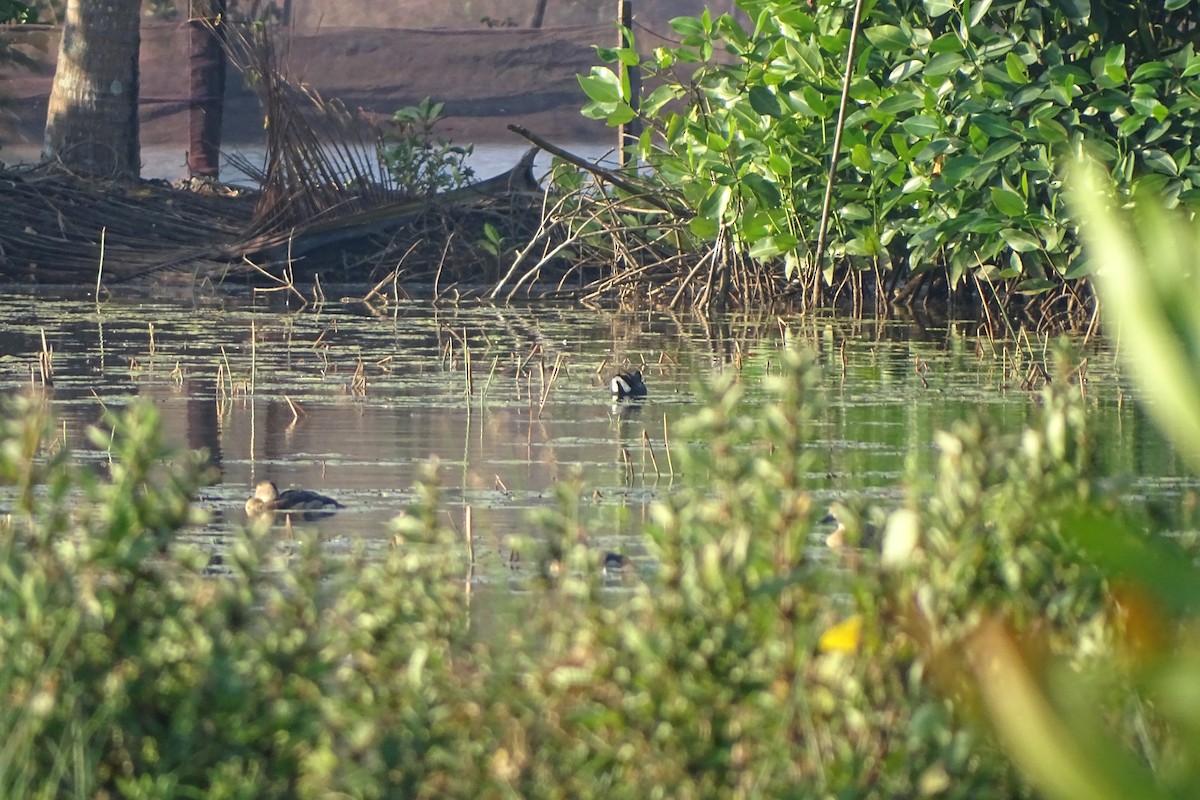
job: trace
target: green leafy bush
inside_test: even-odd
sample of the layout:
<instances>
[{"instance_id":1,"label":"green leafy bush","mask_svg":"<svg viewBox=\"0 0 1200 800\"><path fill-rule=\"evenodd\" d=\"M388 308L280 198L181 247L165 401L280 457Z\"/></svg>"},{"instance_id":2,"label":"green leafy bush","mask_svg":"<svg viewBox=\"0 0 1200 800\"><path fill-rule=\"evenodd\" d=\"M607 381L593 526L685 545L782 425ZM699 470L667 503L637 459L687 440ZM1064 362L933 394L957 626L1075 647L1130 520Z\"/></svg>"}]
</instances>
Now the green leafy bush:
<instances>
[{"instance_id":1,"label":"green leafy bush","mask_svg":"<svg viewBox=\"0 0 1200 800\"><path fill-rule=\"evenodd\" d=\"M475 172L466 163L473 151L473 147L456 145L434 132L444 106L426 97L416 105L400 109L393 115L391 128L387 130L379 147L379 156L389 176L399 190L413 197L423 197L464 187L471 182Z\"/></svg>"},{"instance_id":2,"label":"green leafy bush","mask_svg":"<svg viewBox=\"0 0 1200 800\"><path fill-rule=\"evenodd\" d=\"M1111 168L1123 187L1144 187L1173 204L1200 198L1200 165L1194 161L1200 117L1200 59L1186 33L1197 3L1183 0L1154 9L1127 3L994 2L956 3L931 0L921 3L867 3L849 89L850 102L834 192L831 245L835 265L878 270L892 284L943 268L951 290L973 276L1035 295L1086 274L1072 220L1062 199L1060 159L1085 150ZM732 15L677 18L670 23L682 41L641 58L635 47L600 51L607 60L624 65L639 63L653 89L640 103L645 129L635 154L695 212L690 231L701 241L730 237L753 258L782 261L784 275L813 283L828 265L813 262L850 35L850 2L820 3L810 8L780 0L743 0L737 4L752 23L747 28ZM579 80L590 100L583 113L616 125L634 117L624 70L598 66Z\"/></svg>"}]
</instances>

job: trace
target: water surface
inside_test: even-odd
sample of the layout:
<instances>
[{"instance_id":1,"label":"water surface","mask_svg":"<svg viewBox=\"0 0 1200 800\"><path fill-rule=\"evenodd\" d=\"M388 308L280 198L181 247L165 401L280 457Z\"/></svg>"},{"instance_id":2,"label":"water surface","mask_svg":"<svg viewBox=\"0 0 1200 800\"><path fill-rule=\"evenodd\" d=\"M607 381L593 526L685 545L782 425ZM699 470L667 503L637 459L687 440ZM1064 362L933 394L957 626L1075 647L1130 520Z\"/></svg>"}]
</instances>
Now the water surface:
<instances>
[{"instance_id":1,"label":"water surface","mask_svg":"<svg viewBox=\"0 0 1200 800\"><path fill-rule=\"evenodd\" d=\"M550 503L556 486L576 474L582 482L581 506L600 546L638 556L648 504L681 481L665 452L676 421L698 409L694 386L722 372L737 372L746 386L745 413L752 414L766 401L761 379L778 368L781 347L808 348L820 355L827 406L819 422L810 481L819 505L851 492L892 500L908 461L931 470L933 433L973 414L1013 431L1027 422L1039 399L1031 363L1047 344L1035 340L1006 342L974 335L966 324L839 320L830 317L735 313L713 320L654 312L634 313L549 305L502 308L403 302L375 311L357 302L329 302L297 312L286 309L277 295L252 295L247 291L161 297L124 291L98 304L88 297L7 291L0 295L0 390L44 392L61 421L61 436L84 457L100 460L83 433L108 408L146 398L158 408L170 442L208 450L217 478L197 499L211 520L188 537L215 550L244 518L243 503L259 479L322 491L348 506L333 517L312 523L331 547L385 547L392 536L387 523L415 498L413 487L424 465L436 458L448 516L460 527L469 504L482 580L504 568L515 536L529 533L528 512ZM1195 483L1134 404L1103 341L1088 345L1082 380L1108 471L1130 477L1130 502L1175 500ZM651 395L638 405L612 402L606 382L618 366L642 366ZM44 338L52 352L53 386L42 387L37 364Z\"/></svg>"}]
</instances>

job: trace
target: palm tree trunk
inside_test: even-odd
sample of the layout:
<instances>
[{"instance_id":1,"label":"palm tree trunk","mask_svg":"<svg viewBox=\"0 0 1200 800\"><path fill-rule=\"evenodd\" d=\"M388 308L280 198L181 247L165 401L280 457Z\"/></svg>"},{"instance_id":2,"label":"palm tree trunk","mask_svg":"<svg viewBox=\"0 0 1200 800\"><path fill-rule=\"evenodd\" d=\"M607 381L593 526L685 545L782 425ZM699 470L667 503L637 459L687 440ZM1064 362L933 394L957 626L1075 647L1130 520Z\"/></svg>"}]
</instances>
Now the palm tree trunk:
<instances>
[{"instance_id":1,"label":"palm tree trunk","mask_svg":"<svg viewBox=\"0 0 1200 800\"><path fill-rule=\"evenodd\" d=\"M226 71L226 55L221 41L225 24L226 0L190 0L189 32L190 42L190 85L188 165L190 176L214 179L219 178L219 159L221 139Z\"/></svg>"},{"instance_id":2,"label":"palm tree trunk","mask_svg":"<svg viewBox=\"0 0 1200 800\"><path fill-rule=\"evenodd\" d=\"M57 160L70 170L97 177L138 178L140 171L140 149L138 129L140 22L140 0L68 0L57 66L49 103L43 155L47 160Z\"/></svg>"}]
</instances>

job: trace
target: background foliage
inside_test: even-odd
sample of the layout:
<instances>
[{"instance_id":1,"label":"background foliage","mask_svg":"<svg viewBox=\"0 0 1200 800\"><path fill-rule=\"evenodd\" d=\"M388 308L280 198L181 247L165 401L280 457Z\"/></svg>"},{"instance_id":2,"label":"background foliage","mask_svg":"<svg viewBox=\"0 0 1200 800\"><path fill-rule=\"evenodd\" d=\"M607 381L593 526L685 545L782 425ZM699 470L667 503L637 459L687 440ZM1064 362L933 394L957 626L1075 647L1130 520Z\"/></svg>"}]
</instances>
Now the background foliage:
<instances>
[{"instance_id":1,"label":"background foliage","mask_svg":"<svg viewBox=\"0 0 1200 800\"><path fill-rule=\"evenodd\" d=\"M635 152L666 186L676 189L695 214L690 227L697 239L711 241L724 231L756 258L779 261L783 274L815 289L822 269L874 270L876 280L901 294L930 272L950 290L975 287L975 278L996 283L981 294L1069 292L1069 282L1089 273L1062 193L1060 161L1084 150L1112 170L1122 191L1144 186L1170 205L1195 202L1200 168L1196 161L1200 60L1194 49L1195 0L1153 4L1081 0L866 2L849 90L850 101L835 187L828 263L813 263L850 34L850 1L804 5L776 0L741 0L742 16L678 18L671 23L681 41L642 57L635 47L600 52L617 65L640 64L653 88L637 111L647 125ZM598 67L580 81L591 101L583 113L617 124L635 117L623 69Z\"/></svg>"}]
</instances>

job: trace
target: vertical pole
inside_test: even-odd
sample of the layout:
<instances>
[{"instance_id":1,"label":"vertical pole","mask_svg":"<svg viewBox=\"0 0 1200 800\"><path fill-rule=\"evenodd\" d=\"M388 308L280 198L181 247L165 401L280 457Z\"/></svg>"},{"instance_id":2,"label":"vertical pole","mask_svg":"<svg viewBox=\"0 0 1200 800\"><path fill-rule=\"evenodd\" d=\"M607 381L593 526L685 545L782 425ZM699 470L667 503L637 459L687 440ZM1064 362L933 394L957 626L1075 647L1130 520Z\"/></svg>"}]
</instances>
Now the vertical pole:
<instances>
[{"instance_id":1,"label":"vertical pole","mask_svg":"<svg viewBox=\"0 0 1200 800\"><path fill-rule=\"evenodd\" d=\"M548 0L538 0L537 3L531 24L531 28L538 29L542 28Z\"/></svg>"},{"instance_id":2,"label":"vertical pole","mask_svg":"<svg viewBox=\"0 0 1200 800\"><path fill-rule=\"evenodd\" d=\"M622 167L627 165L626 147L637 143L641 134L642 128L641 120L636 117L618 127L618 164ZM633 0L618 0L619 47L623 49L633 47L634 41L632 36L633 16ZM622 84L627 82L630 90L629 104L635 113L640 109L641 76L639 64L627 65L621 63Z\"/></svg>"},{"instance_id":3,"label":"vertical pole","mask_svg":"<svg viewBox=\"0 0 1200 800\"><path fill-rule=\"evenodd\" d=\"M818 240L814 263L811 303L815 306L819 299L822 264L825 252L827 231L833 188L835 182L848 101L849 86L853 73L853 63L862 10L863 0L856 0L853 17L836 128L819 225Z\"/></svg>"},{"instance_id":4,"label":"vertical pole","mask_svg":"<svg viewBox=\"0 0 1200 800\"><path fill-rule=\"evenodd\" d=\"M226 0L189 0L190 76L188 168L190 176L216 179L219 175L219 161L226 69L226 57L222 42L222 28L225 23Z\"/></svg>"}]
</instances>

